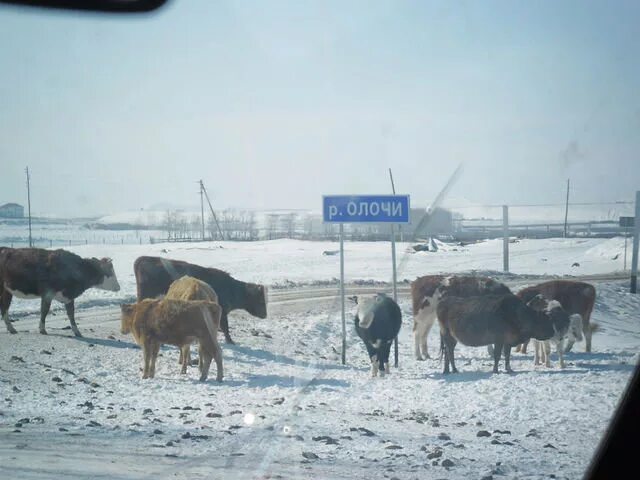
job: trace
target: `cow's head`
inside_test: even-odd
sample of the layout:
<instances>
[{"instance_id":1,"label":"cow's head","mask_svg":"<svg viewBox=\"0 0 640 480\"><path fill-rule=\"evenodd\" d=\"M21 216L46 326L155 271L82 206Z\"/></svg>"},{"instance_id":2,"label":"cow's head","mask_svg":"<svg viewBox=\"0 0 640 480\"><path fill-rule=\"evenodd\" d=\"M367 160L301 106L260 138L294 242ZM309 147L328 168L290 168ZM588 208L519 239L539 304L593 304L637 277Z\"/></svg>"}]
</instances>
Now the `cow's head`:
<instances>
[{"instance_id":1,"label":"cow's head","mask_svg":"<svg viewBox=\"0 0 640 480\"><path fill-rule=\"evenodd\" d=\"M268 291L267 286L249 283L246 284L247 312L256 317L261 318L267 318L267 309Z\"/></svg>"},{"instance_id":2,"label":"cow's head","mask_svg":"<svg viewBox=\"0 0 640 480\"><path fill-rule=\"evenodd\" d=\"M103 281L95 287L101 289L111 291L120 291L120 286L116 277L116 276L112 261L110 258L101 258L103 259L96 260L102 273L104 277Z\"/></svg>"},{"instance_id":3,"label":"cow's head","mask_svg":"<svg viewBox=\"0 0 640 480\"><path fill-rule=\"evenodd\" d=\"M135 310L136 304L121 304L121 333L125 335L131 333L133 318L135 314Z\"/></svg>"}]
</instances>

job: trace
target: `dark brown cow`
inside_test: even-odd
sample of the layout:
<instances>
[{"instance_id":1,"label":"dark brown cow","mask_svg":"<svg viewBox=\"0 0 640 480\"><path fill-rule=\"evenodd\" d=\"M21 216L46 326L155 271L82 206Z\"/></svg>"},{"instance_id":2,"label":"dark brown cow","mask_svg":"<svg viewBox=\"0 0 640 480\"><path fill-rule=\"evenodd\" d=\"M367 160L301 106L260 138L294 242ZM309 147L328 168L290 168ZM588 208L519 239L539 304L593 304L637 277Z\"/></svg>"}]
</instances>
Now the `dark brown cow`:
<instances>
[{"instance_id":1,"label":"dark brown cow","mask_svg":"<svg viewBox=\"0 0 640 480\"><path fill-rule=\"evenodd\" d=\"M53 300L61 301L65 306L73 332L77 337L81 336L76 324L74 316L75 309L74 300L89 288L97 288L116 292L120 289L111 260L106 258L101 259L93 258L84 259L77 255L61 249L52 251L34 248L23 248L19 249L3 248L0 252L0 310L8 331L12 333L17 333L9 321L8 312L13 296L20 298L41 298L41 316L39 328L41 334L46 334L45 320Z\"/></svg>"},{"instance_id":2,"label":"dark brown cow","mask_svg":"<svg viewBox=\"0 0 640 480\"><path fill-rule=\"evenodd\" d=\"M182 261L166 259L158 257L142 256L134 262L134 269L137 285L137 301L147 298L156 298L166 294L172 282L185 275L189 275L207 283L217 293L219 303L222 308L221 321L220 325L227 343L234 343L230 336L228 321L228 314L232 311L238 309L244 309L250 314L259 318L267 318L267 290L265 286L251 283L246 283L235 279L226 272L213 268L208 268Z\"/></svg>"},{"instance_id":3,"label":"dark brown cow","mask_svg":"<svg viewBox=\"0 0 640 480\"><path fill-rule=\"evenodd\" d=\"M527 304L513 294L505 295L487 295L462 298L450 296L441 300L438 305L437 312L441 337L441 349L445 356L444 374L450 373L449 365L455 374L454 349L458 341L468 346L482 346L494 344L494 373L498 373L498 364L502 351L504 354L506 371L510 372L510 348L532 337L542 341L551 338L557 330L565 329L569 323L569 317L558 302L545 300L542 296L537 296Z\"/></svg>"},{"instance_id":4,"label":"dark brown cow","mask_svg":"<svg viewBox=\"0 0 640 480\"><path fill-rule=\"evenodd\" d=\"M550 300L555 300L559 302L568 314L576 314L581 315L583 331L585 338L585 348L586 352L591 352L592 346L592 335L598 328L597 324L589 322L594 307L596 295L596 291L594 286L588 283L568 280L552 280L533 286L522 289L516 294L525 302L539 294ZM570 351L574 343L575 339L571 337L566 344L565 352ZM525 343L515 350L526 354L527 343Z\"/></svg>"},{"instance_id":5,"label":"dark brown cow","mask_svg":"<svg viewBox=\"0 0 640 480\"><path fill-rule=\"evenodd\" d=\"M488 294L502 294L511 293L508 287L492 278L483 276L460 276L428 275L417 278L411 283L411 291L414 321L413 327L415 346L415 356L418 361L429 357L427 346L427 337L436 319L436 309L440 299L449 296L465 297Z\"/></svg>"}]
</instances>

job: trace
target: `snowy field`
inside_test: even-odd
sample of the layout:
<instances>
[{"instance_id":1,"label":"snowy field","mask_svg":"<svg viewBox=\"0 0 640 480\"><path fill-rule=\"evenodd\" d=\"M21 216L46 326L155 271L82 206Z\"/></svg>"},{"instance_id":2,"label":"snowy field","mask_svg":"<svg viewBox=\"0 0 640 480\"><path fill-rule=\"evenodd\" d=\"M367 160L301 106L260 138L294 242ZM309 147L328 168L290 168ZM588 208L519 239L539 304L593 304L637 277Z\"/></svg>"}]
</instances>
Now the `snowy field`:
<instances>
[{"instance_id":1,"label":"snowy field","mask_svg":"<svg viewBox=\"0 0 640 480\"><path fill-rule=\"evenodd\" d=\"M399 339L399 366L389 377L371 379L365 350L353 330L349 307L347 365L340 365L340 311L333 280L338 274L338 256L321 254L338 248L335 243L286 241L275 242L136 246L86 246L72 248L81 255L112 256L123 290L114 295L90 289L82 298L77 319L85 338L72 338L65 315L58 311L47 319L48 337L37 334L37 301L15 302L17 335L0 334L0 478L335 478L574 479L582 476L638 360L640 296L628 294L627 281L595 280L598 298L592 319L602 327L594 336L594 353L584 353L584 343L576 344L564 370L554 368L533 367L532 355L512 355L513 374L492 374L485 348L456 348L459 375L444 376L438 359L438 327L431 331L429 349L435 359L417 363L412 357L411 310L406 288L400 289L403 324ZM262 320L237 311L230 315L231 332L238 345L223 345L225 381L198 383L196 366L180 376L176 348L163 347L155 380L141 380L141 352L130 336L120 335L118 302L135 294L132 263L140 254L154 254L225 268L238 278L283 287L270 289L269 318ZM571 240L530 240L512 244L511 275L503 278L515 289L538 281L537 275L597 275L622 270L621 258L613 260L623 245L622 240ZM501 242L486 242L465 247L444 247L437 253L403 254L406 245L399 245L399 279L411 279L425 273L500 270ZM347 243L346 268L348 280L390 281L389 243Z\"/></svg>"}]
</instances>

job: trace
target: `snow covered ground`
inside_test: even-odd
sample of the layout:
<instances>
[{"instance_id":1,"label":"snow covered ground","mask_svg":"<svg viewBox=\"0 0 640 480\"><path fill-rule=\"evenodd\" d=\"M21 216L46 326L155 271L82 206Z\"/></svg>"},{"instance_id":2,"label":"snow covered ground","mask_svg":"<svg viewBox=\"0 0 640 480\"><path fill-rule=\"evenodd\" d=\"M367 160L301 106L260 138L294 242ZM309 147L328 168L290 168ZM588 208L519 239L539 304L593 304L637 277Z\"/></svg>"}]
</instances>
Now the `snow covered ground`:
<instances>
[{"instance_id":1,"label":"snow covered ground","mask_svg":"<svg viewBox=\"0 0 640 480\"><path fill-rule=\"evenodd\" d=\"M37 334L37 301L14 300L11 310L19 335L0 332L0 478L369 478L485 478L504 479L581 478L638 360L640 329L637 323L640 297L627 293L627 281L595 281L598 295L593 318L602 328L594 337L594 352L586 355L583 344L577 344L565 370L534 367L531 355L513 354L514 374L493 374L484 348L456 348L459 374L445 377L438 359L418 362L412 358L411 309L405 283L399 292L404 321L399 343L399 368L386 378L371 379L365 352L348 319L347 366L340 365L340 311L334 281L339 272L338 255L322 255L339 247L333 242L278 241L243 243L79 246L72 249L83 256L112 256L122 288L117 294L89 289L79 300L78 325L86 338L72 338L64 312L56 309L47 320L48 337ZM132 263L141 254L159 255L226 269L238 278L279 287L270 289L269 317L261 321L242 312L232 312L229 323L237 345L223 345L225 381L198 383L194 366L186 377L179 374L176 348L163 347L155 380L141 380L141 352L130 337L119 334L119 302L136 294ZM622 271L622 240L525 240L510 245L512 275L502 277L514 288L536 282L541 275L594 275ZM501 269L501 242L490 241L464 247L441 245L439 252L404 253L409 244L398 244L399 280L436 272L493 271ZM391 276L389 243L346 243L346 279L388 282ZM438 332L436 326L429 337L431 355L437 357Z\"/></svg>"},{"instance_id":2,"label":"snow covered ground","mask_svg":"<svg viewBox=\"0 0 640 480\"><path fill-rule=\"evenodd\" d=\"M79 324L86 338L72 338L63 314L48 319L49 336L38 335L35 315L17 321L18 335L0 334L0 478L351 478L487 478L504 479L581 478L638 359L640 332L637 321L640 297L628 294L625 282L597 282L598 298L593 319L603 327L594 337L594 353L583 353L583 343L567 356L567 369L534 367L531 355L514 354L514 374L493 374L484 348L457 347L459 374L444 377L438 360L418 362L412 358L410 302L407 296L401 298L404 322L400 335L399 368L386 378L371 378L365 352L354 332L348 327L347 366L340 365L338 351L340 343L339 303L336 298L297 296L286 290L272 292L269 317L263 321L234 311L230 326L238 345L223 345L225 381L198 383L195 366L184 377L179 374L177 349L164 347L155 380L141 380L141 352L128 336L120 335L117 307L95 308L81 313ZM437 357L437 326L430 335L430 352Z\"/></svg>"}]
</instances>

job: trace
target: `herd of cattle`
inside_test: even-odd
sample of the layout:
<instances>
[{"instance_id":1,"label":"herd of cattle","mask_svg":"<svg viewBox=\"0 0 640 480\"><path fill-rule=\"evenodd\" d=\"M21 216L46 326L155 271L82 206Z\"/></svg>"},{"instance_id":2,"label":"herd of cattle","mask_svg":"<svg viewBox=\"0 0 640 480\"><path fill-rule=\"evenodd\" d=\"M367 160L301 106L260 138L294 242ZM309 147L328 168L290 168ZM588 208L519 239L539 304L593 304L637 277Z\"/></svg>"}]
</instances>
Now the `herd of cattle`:
<instances>
[{"instance_id":1,"label":"herd of cattle","mask_svg":"<svg viewBox=\"0 0 640 480\"><path fill-rule=\"evenodd\" d=\"M453 350L458 342L468 346L488 346L494 361L493 371L497 373L500 357L504 354L505 370L510 371L510 349L526 353L528 341L533 340L535 349L534 361L549 366L551 345L556 344L560 366L564 367L563 353L570 350L575 342L585 338L587 352L591 351L592 334L598 328L590 319L595 301L595 287L583 282L554 280L523 289L514 295L507 286L489 277L430 275L417 278L411 285L415 358L420 361L429 358L426 337L437 319L440 329L440 355L444 357L444 373L457 372ZM223 378L222 352L217 340L218 329L222 330L227 343L233 343L229 330L228 313L240 308L259 318L267 317L267 290L265 286L239 281L224 271L157 257L141 256L134 262L134 270L137 286L137 303L121 305L121 332L131 334L142 348L144 361L143 378L153 378L160 345L171 344L180 348L181 373L186 373L190 360L190 345L198 342L200 381L206 381L212 360L216 362L218 382ZM41 298L40 333L46 335L45 320L54 299L64 304L74 335L81 336L75 321L74 300L90 287L118 292L120 288L111 259L82 258L66 250L20 249L0 247L0 312L9 332L17 333L7 316L12 298ZM351 297L356 304L355 331L364 342L372 367L372 375L389 373L389 348L401 329L402 313L396 302L382 293Z\"/></svg>"}]
</instances>

